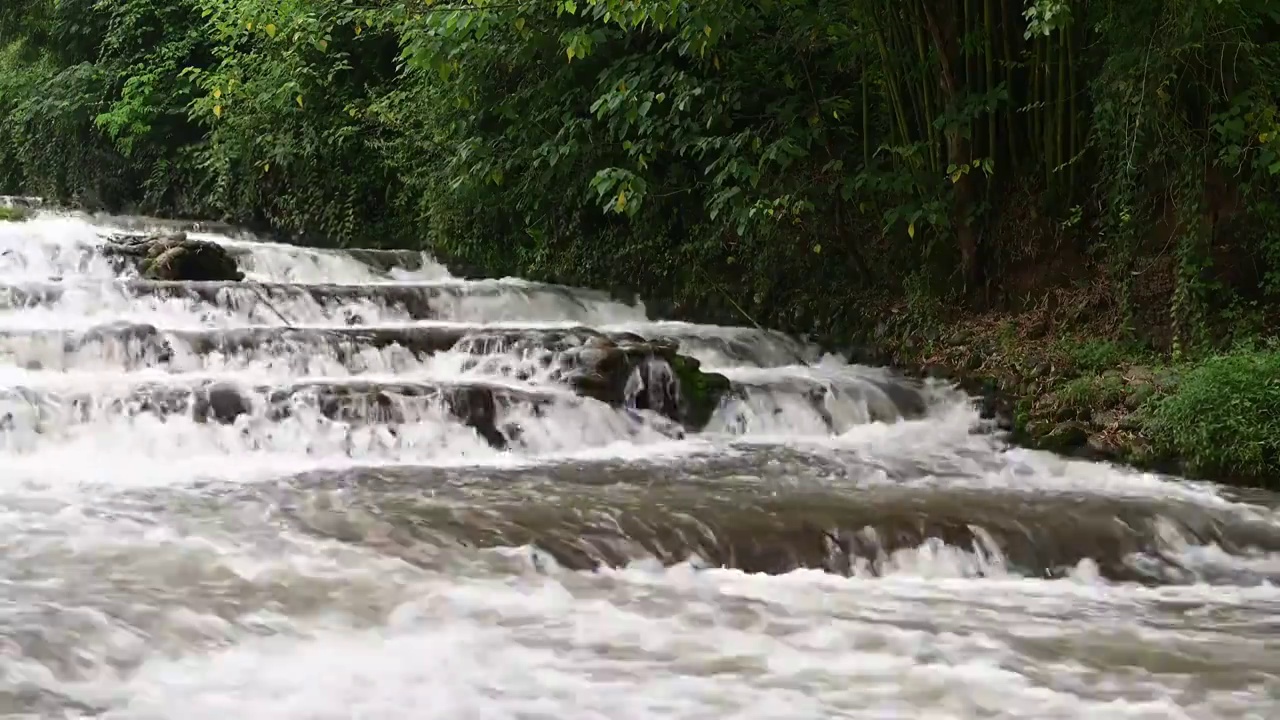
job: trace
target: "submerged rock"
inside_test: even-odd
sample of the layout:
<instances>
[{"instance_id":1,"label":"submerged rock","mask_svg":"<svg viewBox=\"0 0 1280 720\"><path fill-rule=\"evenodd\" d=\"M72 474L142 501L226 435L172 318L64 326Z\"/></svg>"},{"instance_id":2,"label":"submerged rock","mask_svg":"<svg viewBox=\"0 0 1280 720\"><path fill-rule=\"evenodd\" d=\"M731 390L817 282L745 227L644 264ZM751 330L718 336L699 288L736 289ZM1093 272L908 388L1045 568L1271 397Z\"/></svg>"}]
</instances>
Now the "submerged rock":
<instances>
[{"instance_id":1,"label":"submerged rock","mask_svg":"<svg viewBox=\"0 0 1280 720\"><path fill-rule=\"evenodd\" d=\"M405 409L415 401L438 407L451 417L474 430L493 447L503 449L510 443L512 428L500 427L504 410L518 403L537 408L552 401L552 396L530 391L520 391L481 384L384 383L354 381L345 383L308 383L279 387L240 387L220 382L194 388L151 386L139 388L131 398L119 401L120 408L166 416L189 414L196 422L230 425L242 416L253 415L255 395L262 397L261 417L271 421L282 421L295 415L303 408L308 408L331 420L340 422L400 424L414 420ZM92 404L92 398L75 398L72 405Z\"/></svg>"},{"instance_id":2,"label":"submerged rock","mask_svg":"<svg viewBox=\"0 0 1280 720\"><path fill-rule=\"evenodd\" d=\"M141 237L117 236L110 239L103 249L104 253L134 266L145 279L163 281L242 281L244 277L232 255L222 246L216 243L189 239L185 231L168 234L155 234Z\"/></svg>"}]
</instances>

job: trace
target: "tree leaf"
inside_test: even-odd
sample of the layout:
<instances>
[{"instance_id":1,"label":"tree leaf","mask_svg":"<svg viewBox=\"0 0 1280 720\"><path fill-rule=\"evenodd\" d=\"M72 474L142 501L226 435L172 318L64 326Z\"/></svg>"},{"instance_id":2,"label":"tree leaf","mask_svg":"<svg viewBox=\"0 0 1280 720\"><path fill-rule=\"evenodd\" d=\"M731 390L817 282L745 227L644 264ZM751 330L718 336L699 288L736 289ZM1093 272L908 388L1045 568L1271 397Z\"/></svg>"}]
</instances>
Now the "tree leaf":
<instances>
[{"instance_id":1,"label":"tree leaf","mask_svg":"<svg viewBox=\"0 0 1280 720\"><path fill-rule=\"evenodd\" d=\"M909 237L914 238L915 234L915 226L914 222L908 224L908 233Z\"/></svg>"},{"instance_id":2,"label":"tree leaf","mask_svg":"<svg viewBox=\"0 0 1280 720\"><path fill-rule=\"evenodd\" d=\"M276 36L277 30L276 25L268 23L264 28L269 37L273 38Z\"/></svg>"}]
</instances>

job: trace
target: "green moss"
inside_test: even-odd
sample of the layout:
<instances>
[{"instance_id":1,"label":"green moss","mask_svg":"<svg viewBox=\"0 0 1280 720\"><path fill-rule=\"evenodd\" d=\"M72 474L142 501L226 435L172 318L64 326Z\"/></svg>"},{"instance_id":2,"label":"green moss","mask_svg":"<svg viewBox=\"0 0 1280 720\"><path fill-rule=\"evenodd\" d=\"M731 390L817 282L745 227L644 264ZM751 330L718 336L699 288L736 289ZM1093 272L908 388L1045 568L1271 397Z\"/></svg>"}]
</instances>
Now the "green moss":
<instances>
[{"instance_id":1,"label":"green moss","mask_svg":"<svg viewBox=\"0 0 1280 720\"><path fill-rule=\"evenodd\" d=\"M1213 357L1189 368L1175 387L1152 396L1142 407L1143 429L1160 453L1183 459L1195 474L1256 480L1273 486L1280 483L1280 349L1242 351Z\"/></svg>"},{"instance_id":2,"label":"green moss","mask_svg":"<svg viewBox=\"0 0 1280 720\"><path fill-rule=\"evenodd\" d=\"M703 372L697 359L681 355L675 355L670 362L679 384L682 421L686 426L695 429L701 429L708 423L723 397L730 389L731 383L724 375Z\"/></svg>"},{"instance_id":3,"label":"green moss","mask_svg":"<svg viewBox=\"0 0 1280 720\"><path fill-rule=\"evenodd\" d=\"M0 222L18 222L27 220L29 215L26 211L20 208L4 207L0 205Z\"/></svg>"}]
</instances>

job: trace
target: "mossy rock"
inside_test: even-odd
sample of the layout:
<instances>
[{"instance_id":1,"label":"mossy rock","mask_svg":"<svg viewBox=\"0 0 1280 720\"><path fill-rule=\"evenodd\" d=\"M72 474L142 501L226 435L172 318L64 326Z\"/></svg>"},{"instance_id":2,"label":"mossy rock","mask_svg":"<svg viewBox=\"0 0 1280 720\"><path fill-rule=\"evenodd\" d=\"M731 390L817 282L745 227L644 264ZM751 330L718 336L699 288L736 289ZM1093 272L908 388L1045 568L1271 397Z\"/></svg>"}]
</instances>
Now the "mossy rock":
<instances>
[{"instance_id":1,"label":"mossy rock","mask_svg":"<svg viewBox=\"0 0 1280 720\"><path fill-rule=\"evenodd\" d=\"M1053 452L1064 453L1070 453L1084 446L1092 433L1089 427L1078 421L1073 420L1057 423L1035 422L1028 425L1027 432L1036 447Z\"/></svg>"},{"instance_id":2,"label":"mossy rock","mask_svg":"<svg viewBox=\"0 0 1280 720\"><path fill-rule=\"evenodd\" d=\"M21 222L27 220L30 216L28 212L22 208L0 206L0 222Z\"/></svg>"},{"instance_id":3,"label":"mossy rock","mask_svg":"<svg viewBox=\"0 0 1280 720\"><path fill-rule=\"evenodd\" d=\"M706 426L725 395L731 388L731 382L722 374L702 372L698 359L682 355L676 355L669 359L672 370L678 380L680 395L680 421L687 427L694 430L699 430Z\"/></svg>"},{"instance_id":4,"label":"mossy rock","mask_svg":"<svg viewBox=\"0 0 1280 720\"><path fill-rule=\"evenodd\" d=\"M158 243L151 248L140 269L144 278L155 280L178 281L242 281L245 275L238 269L235 260L218 244L196 241L184 241L166 246Z\"/></svg>"}]
</instances>

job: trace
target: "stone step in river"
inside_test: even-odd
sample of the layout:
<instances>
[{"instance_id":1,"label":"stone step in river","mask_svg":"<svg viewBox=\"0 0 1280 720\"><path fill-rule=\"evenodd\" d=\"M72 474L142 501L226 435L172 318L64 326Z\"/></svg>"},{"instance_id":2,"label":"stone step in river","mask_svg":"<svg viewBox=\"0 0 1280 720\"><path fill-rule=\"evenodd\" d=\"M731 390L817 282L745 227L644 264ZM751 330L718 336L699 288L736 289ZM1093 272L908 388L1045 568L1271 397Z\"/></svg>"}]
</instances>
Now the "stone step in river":
<instances>
[{"instance_id":1,"label":"stone step in river","mask_svg":"<svg viewBox=\"0 0 1280 720\"><path fill-rule=\"evenodd\" d=\"M0 717L203 718L745 718L1271 718L1280 712L1280 498L1014 448L958 389L851 364L778 332L665 321L601 292L452 272L422 253L309 249L266 242L226 225L40 212L0 231ZM183 247L232 259L237 279L192 281L153 277L177 268Z\"/></svg>"}]
</instances>

